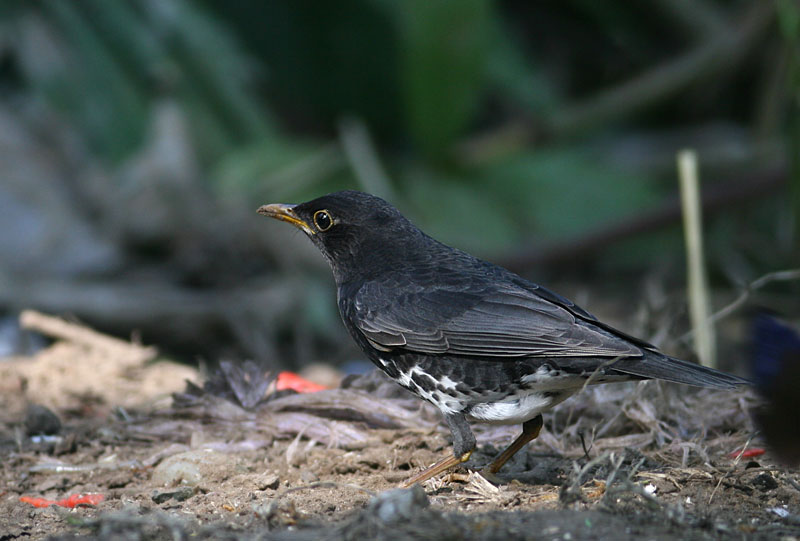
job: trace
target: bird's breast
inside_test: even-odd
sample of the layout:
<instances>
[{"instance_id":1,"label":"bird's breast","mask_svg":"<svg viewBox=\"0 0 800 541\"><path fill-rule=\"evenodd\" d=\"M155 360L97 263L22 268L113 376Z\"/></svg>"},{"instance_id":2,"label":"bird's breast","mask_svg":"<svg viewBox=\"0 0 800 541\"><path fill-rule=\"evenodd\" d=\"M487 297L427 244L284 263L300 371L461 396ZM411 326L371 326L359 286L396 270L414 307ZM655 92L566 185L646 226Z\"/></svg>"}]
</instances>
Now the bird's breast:
<instances>
[{"instance_id":1,"label":"bird's breast","mask_svg":"<svg viewBox=\"0 0 800 541\"><path fill-rule=\"evenodd\" d=\"M496 387L490 384L486 386L465 383L464 378L455 373L429 369L429 363L414 363L402 362L387 356L375 356L375 364L400 385L438 408L445 414L463 413L477 421L494 424L518 424L528 420L553 407L579 390L580 386L549 388L541 385L531 386L522 382Z\"/></svg>"},{"instance_id":2,"label":"bird's breast","mask_svg":"<svg viewBox=\"0 0 800 541\"><path fill-rule=\"evenodd\" d=\"M472 419L491 424L521 424L552 408L576 392L572 389L557 391L527 391L523 393L512 395L497 401L477 403L468 408L467 415Z\"/></svg>"}]
</instances>

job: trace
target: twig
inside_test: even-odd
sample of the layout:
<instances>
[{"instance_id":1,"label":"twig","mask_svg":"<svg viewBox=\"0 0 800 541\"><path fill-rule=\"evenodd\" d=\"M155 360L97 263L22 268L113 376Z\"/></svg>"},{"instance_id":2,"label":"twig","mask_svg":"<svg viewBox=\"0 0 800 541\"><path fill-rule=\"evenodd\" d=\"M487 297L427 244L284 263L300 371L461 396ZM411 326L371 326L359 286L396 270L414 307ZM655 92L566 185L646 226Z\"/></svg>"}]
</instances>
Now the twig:
<instances>
[{"instance_id":1,"label":"twig","mask_svg":"<svg viewBox=\"0 0 800 541\"><path fill-rule=\"evenodd\" d=\"M789 269L787 270L777 271L765 274L747 285L737 298L729 304L716 312L709 317L710 323L715 323L724 318L729 316L745 304L748 299L753 292L773 282L778 282L800 280L800 269ZM693 336L693 331L691 330L678 338L678 342L685 342Z\"/></svg>"},{"instance_id":2,"label":"twig","mask_svg":"<svg viewBox=\"0 0 800 541\"><path fill-rule=\"evenodd\" d=\"M78 324L70 322L32 310L25 310L20 315L20 324L23 328L36 331L48 336L75 343L83 346L122 354L120 358L135 364L141 364L153 359L157 353L156 348L143 346L124 341L98 332Z\"/></svg>"},{"instance_id":3,"label":"twig","mask_svg":"<svg viewBox=\"0 0 800 541\"><path fill-rule=\"evenodd\" d=\"M644 456L635 464L627 476L625 480L612 490L613 484L616 478L620 468L624 460L624 454L621 454L615 462L613 459L613 454L611 460L613 468L606 481L606 491L603 497L604 502L618 492L626 490L640 494L636 489L641 489L641 487L632 481L632 480L645 460ZM652 495L642 490L641 492L658 503Z\"/></svg>"},{"instance_id":4,"label":"twig","mask_svg":"<svg viewBox=\"0 0 800 541\"><path fill-rule=\"evenodd\" d=\"M621 467L625 457L624 453L619 455L619 457L615 459L613 452L610 461L612 468L606 480L606 488L611 487ZM641 463L641 462L637 465L637 469Z\"/></svg>"},{"instance_id":5,"label":"twig","mask_svg":"<svg viewBox=\"0 0 800 541\"><path fill-rule=\"evenodd\" d=\"M586 258L617 242L669 226L679 221L681 216L680 201L676 198L657 207L646 210L640 214L615 224L594 230L588 234L570 239L564 239L542 246L529 246L501 259L500 264L516 272L522 272L537 265L558 263L567 261L574 265L576 258ZM786 168L783 164L777 164L764 170L750 172L740 176L715 183L702 193L702 210L704 215L708 216L736 205L751 204L754 199L766 196L784 187L787 181L788 175Z\"/></svg>"},{"instance_id":6,"label":"twig","mask_svg":"<svg viewBox=\"0 0 800 541\"><path fill-rule=\"evenodd\" d=\"M592 445L587 448L584 435L584 431L580 430L578 433L580 440L583 452L584 452L584 457L588 460L592 459L590 458L589 451L593 447L594 439L593 437L592 441Z\"/></svg>"},{"instance_id":7,"label":"twig","mask_svg":"<svg viewBox=\"0 0 800 541\"><path fill-rule=\"evenodd\" d=\"M128 342L103 334L81 325L69 322L57 317L51 316L32 310L24 310L19 317L21 328L35 331L54 338L74 342L82 345L112 349L130 346Z\"/></svg>"},{"instance_id":8,"label":"twig","mask_svg":"<svg viewBox=\"0 0 800 541\"><path fill-rule=\"evenodd\" d=\"M708 501L708 505L710 505L717 491L723 482L734 469L736 468L749 445L753 437L754 436L750 436L741 450L738 454L731 468L723 474L719 481L712 492L710 496Z\"/></svg>"},{"instance_id":9,"label":"twig","mask_svg":"<svg viewBox=\"0 0 800 541\"><path fill-rule=\"evenodd\" d=\"M790 281L800 279L800 269L788 269L790 270L778 271L767 274L757 279L750 284L734 302L712 315L712 320L716 321L725 317L740 307L747 299L750 293L763 287L771 282L780 281Z\"/></svg>"},{"instance_id":10,"label":"twig","mask_svg":"<svg viewBox=\"0 0 800 541\"><path fill-rule=\"evenodd\" d=\"M272 322L287 317L297 299L296 293L301 284L274 276L266 280L250 280L233 289L202 290L179 286L158 280L146 281L135 281L124 278L101 282L50 279L30 280L4 275L0 269L0 305L19 310L31 308L51 313L68 313L105 330L140 328L148 336L158 333L163 336L169 335L171 343L191 341L196 348L198 340L209 340L208 329L230 328L232 321L245 321L262 332L274 326ZM246 314L247 318L231 319L235 314ZM265 333L267 339L274 339L270 333ZM269 310L261 310L262 306L270 306Z\"/></svg>"},{"instance_id":11,"label":"twig","mask_svg":"<svg viewBox=\"0 0 800 541\"><path fill-rule=\"evenodd\" d=\"M704 261L702 224L696 154L690 150L682 150L677 156L683 217L687 264L688 300L691 324L694 331L694 341L695 349L702 364L714 368L716 367L715 339L713 325L710 319L710 305L706 271Z\"/></svg>"},{"instance_id":12,"label":"twig","mask_svg":"<svg viewBox=\"0 0 800 541\"><path fill-rule=\"evenodd\" d=\"M581 389L582 392L599 377L600 373L604 368L612 365L619 360L623 358L622 356L618 356L607 360L600 364L585 381Z\"/></svg>"},{"instance_id":13,"label":"twig","mask_svg":"<svg viewBox=\"0 0 800 541\"><path fill-rule=\"evenodd\" d=\"M680 504L673 506L661 501L652 494L646 491L643 487L632 480L634 476L638 475L638 470L644 462L646 458L642 457L633 468L625 480L614 485L612 485L614 478L610 476L609 480L606 484L606 491L601 501L601 505L611 508L615 498L619 497L626 493L630 493L641 497L648 506L654 511L663 513L667 519L678 525L684 526L685 511ZM673 484L678 485L673 479Z\"/></svg>"},{"instance_id":14,"label":"twig","mask_svg":"<svg viewBox=\"0 0 800 541\"><path fill-rule=\"evenodd\" d=\"M574 501L583 499L583 495L580 489L583 477L594 467L610 459L614 454L608 451L588 461L581 469L576 462L573 462L573 477L570 483L564 483L561 488L559 498L562 503L570 503Z\"/></svg>"}]
</instances>

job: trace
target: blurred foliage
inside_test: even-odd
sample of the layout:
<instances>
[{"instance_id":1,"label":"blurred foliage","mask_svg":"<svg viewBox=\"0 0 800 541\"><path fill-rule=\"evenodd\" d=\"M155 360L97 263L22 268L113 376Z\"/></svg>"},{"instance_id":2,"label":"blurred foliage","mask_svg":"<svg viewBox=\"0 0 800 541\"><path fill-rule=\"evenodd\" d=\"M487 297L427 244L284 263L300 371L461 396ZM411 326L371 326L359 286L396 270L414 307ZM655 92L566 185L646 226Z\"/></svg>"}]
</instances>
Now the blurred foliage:
<instances>
[{"instance_id":1,"label":"blurred foliage","mask_svg":"<svg viewBox=\"0 0 800 541\"><path fill-rule=\"evenodd\" d=\"M358 163L360 151L391 180L386 188L398 205L442 239L485 254L500 254L536 240L574 237L647 210L674 192L671 156L680 146L695 145L701 158L736 148L704 172L704 181L780 162L788 139L794 158L800 153L798 112L798 9L792 0L736 2L651 0L639 3L578 0L536 3L513 0L441 0L243 1L223 3L206 0L81 0L6 0L0 13L3 35L0 85L12 95L27 95L71 120L93 151L108 165L122 164L144 146L151 115L160 102L176 102L191 126L191 136L208 187L222 197L254 205L265 201L301 199L339 188L373 186ZM345 148L345 118L357 118L374 144ZM664 244L637 243L642 262ZM754 226L768 238L776 226L767 218ZM630 147L624 142L644 134L655 144ZM800 174L794 166L795 195Z\"/></svg>"},{"instance_id":2,"label":"blurred foliage","mask_svg":"<svg viewBox=\"0 0 800 541\"><path fill-rule=\"evenodd\" d=\"M447 0L436 2L413 0L395 6L400 20L402 51L402 76L409 134L425 156L433 160L441 160L448 153L453 142L462 136L474 117L484 89L490 13L488 0Z\"/></svg>"},{"instance_id":3,"label":"blurred foliage","mask_svg":"<svg viewBox=\"0 0 800 541\"><path fill-rule=\"evenodd\" d=\"M790 0L778 0L777 7L779 26L785 41L787 53L787 92L788 98L786 106L789 120L789 143L788 147L792 170L790 180L791 184L792 202L793 213L795 218L794 234L796 239L800 239L800 5ZM794 264L800 264L800 248L794 254Z\"/></svg>"}]
</instances>

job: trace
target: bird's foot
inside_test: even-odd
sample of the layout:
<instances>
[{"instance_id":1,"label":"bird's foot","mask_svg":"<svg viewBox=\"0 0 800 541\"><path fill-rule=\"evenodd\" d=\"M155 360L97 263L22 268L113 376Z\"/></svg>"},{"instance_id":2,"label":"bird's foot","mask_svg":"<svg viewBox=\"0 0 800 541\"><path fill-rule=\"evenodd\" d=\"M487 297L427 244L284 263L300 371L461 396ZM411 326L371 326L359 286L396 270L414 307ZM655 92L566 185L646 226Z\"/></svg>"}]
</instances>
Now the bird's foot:
<instances>
[{"instance_id":1,"label":"bird's foot","mask_svg":"<svg viewBox=\"0 0 800 541\"><path fill-rule=\"evenodd\" d=\"M408 488L418 483L421 483L453 467L466 462L470 457L473 451L469 451L460 456L450 456L441 460L404 482L402 486L404 488Z\"/></svg>"},{"instance_id":2,"label":"bird's foot","mask_svg":"<svg viewBox=\"0 0 800 541\"><path fill-rule=\"evenodd\" d=\"M523 423L523 431L492 463L485 467L482 473L495 474L521 449L529 442L538 437L543 424L543 420L541 414L533 419Z\"/></svg>"},{"instance_id":3,"label":"bird's foot","mask_svg":"<svg viewBox=\"0 0 800 541\"><path fill-rule=\"evenodd\" d=\"M498 485L503 484L503 480L500 479L495 473L490 470L488 466L478 471L478 472L484 479L494 485Z\"/></svg>"}]
</instances>

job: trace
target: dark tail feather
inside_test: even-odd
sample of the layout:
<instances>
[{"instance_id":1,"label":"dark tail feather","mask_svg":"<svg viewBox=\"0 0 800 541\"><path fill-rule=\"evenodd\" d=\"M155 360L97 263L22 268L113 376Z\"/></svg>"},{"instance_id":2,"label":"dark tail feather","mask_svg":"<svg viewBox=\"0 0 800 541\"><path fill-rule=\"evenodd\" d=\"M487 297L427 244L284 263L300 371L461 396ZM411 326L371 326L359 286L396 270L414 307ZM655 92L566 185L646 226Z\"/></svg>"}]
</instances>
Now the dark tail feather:
<instances>
[{"instance_id":1,"label":"dark tail feather","mask_svg":"<svg viewBox=\"0 0 800 541\"><path fill-rule=\"evenodd\" d=\"M630 359L622 359L611 366L613 370L647 379L659 379L672 382L696 386L726 389L730 389L740 385L751 384L748 380L693 363L659 354L648 352L645 358L636 360Z\"/></svg>"}]
</instances>

